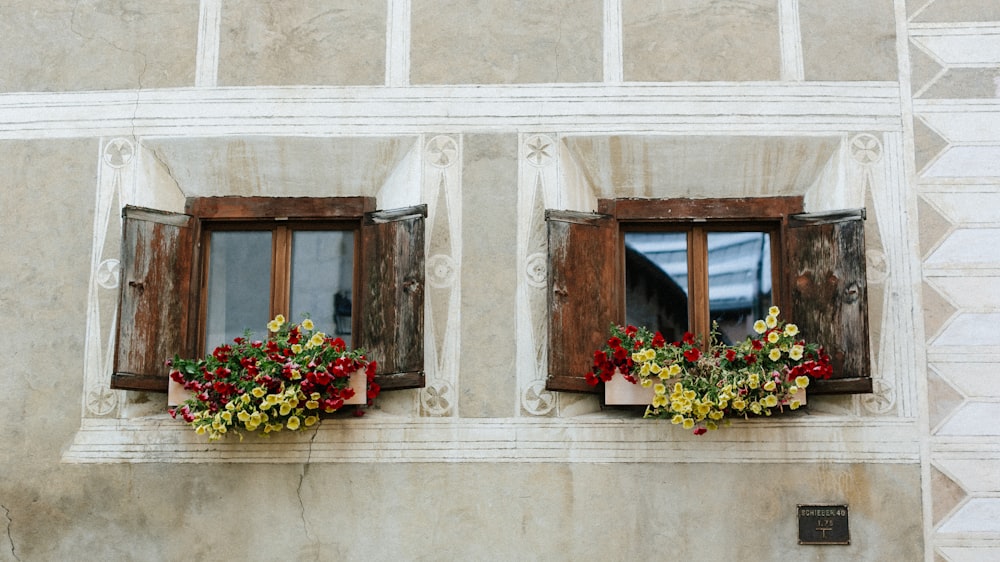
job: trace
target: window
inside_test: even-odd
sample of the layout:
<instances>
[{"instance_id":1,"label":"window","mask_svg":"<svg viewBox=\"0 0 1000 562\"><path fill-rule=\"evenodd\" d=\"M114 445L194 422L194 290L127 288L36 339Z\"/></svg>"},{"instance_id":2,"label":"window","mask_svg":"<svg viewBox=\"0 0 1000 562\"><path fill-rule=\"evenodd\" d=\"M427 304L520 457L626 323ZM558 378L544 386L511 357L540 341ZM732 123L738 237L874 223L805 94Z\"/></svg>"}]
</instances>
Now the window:
<instances>
[{"instance_id":1,"label":"window","mask_svg":"<svg viewBox=\"0 0 1000 562\"><path fill-rule=\"evenodd\" d=\"M242 334L247 327L261 334L268 320L280 312L291 319L307 311L319 328L365 349L379 364L378 383L385 389L416 388L424 385L423 356L424 206L376 212L373 198L310 198L216 197L188 199L185 215L128 206L123 213L122 291L119 306L119 323L112 388L166 392L168 374L163 362L174 355L193 356Z\"/></svg>"},{"instance_id":2,"label":"window","mask_svg":"<svg viewBox=\"0 0 1000 562\"><path fill-rule=\"evenodd\" d=\"M833 379L816 382L815 392L836 393L871 392L862 210L803 215L801 197L724 199L636 199L600 200L598 213L548 211L549 261L549 374L546 386L551 390L594 392L585 380L593 351L602 346L611 322L644 324L675 340L686 330L706 338L716 321L724 339L740 340L749 333L750 323L773 303L781 307L784 319L797 323L808 337L824 345L832 357L835 373Z\"/></svg>"}]
</instances>

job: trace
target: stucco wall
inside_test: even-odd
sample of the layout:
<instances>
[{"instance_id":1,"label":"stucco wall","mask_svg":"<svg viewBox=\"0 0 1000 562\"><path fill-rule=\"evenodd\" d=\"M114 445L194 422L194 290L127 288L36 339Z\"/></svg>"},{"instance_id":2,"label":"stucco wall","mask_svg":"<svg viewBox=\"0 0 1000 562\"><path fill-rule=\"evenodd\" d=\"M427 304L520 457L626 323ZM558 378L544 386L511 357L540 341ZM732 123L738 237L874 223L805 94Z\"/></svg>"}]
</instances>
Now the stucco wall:
<instances>
[{"instance_id":1,"label":"stucco wall","mask_svg":"<svg viewBox=\"0 0 1000 562\"><path fill-rule=\"evenodd\" d=\"M427 0L270 7L230 0L147 3L109 0L78 3L7 2L0 26L0 151L0 304L6 360L0 368L0 409L9 421L0 436L0 560L344 559L716 559L740 556L769 560L988 560L997 555L997 393L989 383L1000 349L995 337L998 186L995 87L998 15L992 0L876 1L774 0L661 3L630 0L469 3ZM545 209L591 210L599 197L709 197L803 195L810 211L865 206L875 394L812 399L807 413L742 423L702 437L619 410L602 410L595 397L545 391ZM365 418L327 420L313 433L208 444L165 414L162 395L108 390L110 342L114 332L120 209L126 202L178 211L186 195L371 195L384 207L427 203L426 389L385 393ZM795 508L800 502L850 505L851 546L797 546Z\"/></svg>"}]
</instances>

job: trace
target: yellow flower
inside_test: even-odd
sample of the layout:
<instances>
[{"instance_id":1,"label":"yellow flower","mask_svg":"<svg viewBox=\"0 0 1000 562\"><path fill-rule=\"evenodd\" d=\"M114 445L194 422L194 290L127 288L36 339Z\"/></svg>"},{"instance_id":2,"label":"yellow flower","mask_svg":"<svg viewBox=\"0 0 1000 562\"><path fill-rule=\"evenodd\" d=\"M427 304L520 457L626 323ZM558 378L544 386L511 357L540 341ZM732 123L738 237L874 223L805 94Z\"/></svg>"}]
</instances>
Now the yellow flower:
<instances>
[{"instance_id":1,"label":"yellow flower","mask_svg":"<svg viewBox=\"0 0 1000 562\"><path fill-rule=\"evenodd\" d=\"M735 399L732 403L733 408L739 411L743 411L746 407L746 403L744 400L740 399Z\"/></svg>"},{"instance_id":2,"label":"yellow flower","mask_svg":"<svg viewBox=\"0 0 1000 562\"><path fill-rule=\"evenodd\" d=\"M657 395L665 395L666 393L666 387L665 385L661 383L657 383L653 388L654 388L654 393Z\"/></svg>"},{"instance_id":3,"label":"yellow flower","mask_svg":"<svg viewBox=\"0 0 1000 562\"><path fill-rule=\"evenodd\" d=\"M682 424L684 420L684 417L680 414L675 414L671 420L671 424L677 425Z\"/></svg>"},{"instance_id":4,"label":"yellow flower","mask_svg":"<svg viewBox=\"0 0 1000 562\"><path fill-rule=\"evenodd\" d=\"M668 369L668 372L670 376L676 376L680 374L681 372L681 368L678 364L674 363L676 364L671 364Z\"/></svg>"},{"instance_id":5,"label":"yellow flower","mask_svg":"<svg viewBox=\"0 0 1000 562\"><path fill-rule=\"evenodd\" d=\"M195 430L196 434L201 435L205 434L207 430L205 425L200 425L195 428Z\"/></svg>"},{"instance_id":6,"label":"yellow flower","mask_svg":"<svg viewBox=\"0 0 1000 562\"><path fill-rule=\"evenodd\" d=\"M761 406L758 402L754 402L750 404L750 409L752 413L756 414L760 414L761 412Z\"/></svg>"},{"instance_id":7,"label":"yellow flower","mask_svg":"<svg viewBox=\"0 0 1000 562\"><path fill-rule=\"evenodd\" d=\"M311 337L307 344L307 347L316 347L322 345L325 335L321 332L317 332Z\"/></svg>"},{"instance_id":8,"label":"yellow flower","mask_svg":"<svg viewBox=\"0 0 1000 562\"><path fill-rule=\"evenodd\" d=\"M314 400L310 400L306 402L306 408L312 410L318 409L319 405L318 401Z\"/></svg>"},{"instance_id":9,"label":"yellow flower","mask_svg":"<svg viewBox=\"0 0 1000 562\"><path fill-rule=\"evenodd\" d=\"M792 386L788 389L788 393L793 395L797 393L799 390L800 389L796 386Z\"/></svg>"},{"instance_id":10,"label":"yellow flower","mask_svg":"<svg viewBox=\"0 0 1000 562\"><path fill-rule=\"evenodd\" d=\"M317 392L314 392L310 394L310 400L313 400L317 401L321 398L321 394Z\"/></svg>"},{"instance_id":11,"label":"yellow flower","mask_svg":"<svg viewBox=\"0 0 1000 562\"><path fill-rule=\"evenodd\" d=\"M779 307L775 306L771 306L768 311L768 315L775 317L779 316L780 312L780 311Z\"/></svg>"},{"instance_id":12,"label":"yellow flower","mask_svg":"<svg viewBox=\"0 0 1000 562\"><path fill-rule=\"evenodd\" d=\"M692 390L685 390L683 393L683 397L687 400L692 400L696 397L696 393Z\"/></svg>"},{"instance_id":13,"label":"yellow flower","mask_svg":"<svg viewBox=\"0 0 1000 562\"><path fill-rule=\"evenodd\" d=\"M664 395L655 395L653 398L651 403L653 407L662 407L668 405L668 398Z\"/></svg>"},{"instance_id":14,"label":"yellow flower","mask_svg":"<svg viewBox=\"0 0 1000 562\"><path fill-rule=\"evenodd\" d=\"M645 377L649 375L650 373L649 363L643 363L640 368L640 369L639 373L641 377Z\"/></svg>"},{"instance_id":15,"label":"yellow flower","mask_svg":"<svg viewBox=\"0 0 1000 562\"><path fill-rule=\"evenodd\" d=\"M275 332L279 331L284 324L285 320L284 315L278 314L273 320L269 322L267 326L270 332Z\"/></svg>"},{"instance_id":16,"label":"yellow flower","mask_svg":"<svg viewBox=\"0 0 1000 562\"><path fill-rule=\"evenodd\" d=\"M719 410L715 410L709 414L709 418L713 419L714 420L719 420L723 418L725 413Z\"/></svg>"},{"instance_id":17,"label":"yellow flower","mask_svg":"<svg viewBox=\"0 0 1000 562\"><path fill-rule=\"evenodd\" d=\"M293 416L288 419L287 424L288 429L293 430L297 430L300 426L301 420L297 416Z\"/></svg>"},{"instance_id":18,"label":"yellow flower","mask_svg":"<svg viewBox=\"0 0 1000 562\"><path fill-rule=\"evenodd\" d=\"M251 418L250 414L245 411L242 411L238 412L237 417L239 421L245 423Z\"/></svg>"},{"instance_id":19,"label":"yellow flower","mask_svg":"<svg viewBox=\"0 0 1000 562\"><path fill-rule=\"evenodd\" d=\"M803 356L804 348L800 345L793 345L789 353L789 357L794 360L799 361Z\"/></svg>"},{"instance_id":20,"label":"yellow flower","mask_svg":"<svg viewBox=\"0 0 1000 562\"><path fill-rule=\"evenodd\" d=\"M319 417L317 416L307 416L304 421L304 422L307 428L315 424L319 421Z\"/></svg>"},{"instance_id":21,"label":"yellow flower","mask_svg":"<svg viewBox=\"0 0 1000 562\"><path fill-rule=\"evenodd\" d=\"M809 384L809 378L805 375L796 377L795 381L797 388L806 388Z\"/></svg>"},{"instance_id":22,"label":"yellow flower","mask_svg":"<svg viewBox=\"0 0 1000 562\"><path fill-rule=\"evenodd\" d=\"M772 348L768 356L771 361L778 361L781 357L781 352L780 350L776 348Z\"/></svg>"},{"instance_id":23,"label":"yellow flower","mask_svg":"<svg viewBox=\"0 0 1000 562\"><path fill-rule=\"evenodd\" d=\"M269 394L266 398L266 403L270 405L274 405L278 403L279 400L279 396L275 394Z\"/></svg>"},{"instance_id":24,"label":"yellow flower","mask_svg":"<svg viewBox=\"0 0 1000 562\"><path fill-rule=\"evenodd\" d=\"M279 414L283 416L288 415L291 411L291 406L287 403L282 403L280 406L279 410Z\"/></svg>"},{"instance_id":25,"label":"yellow flower","mask_svg":"<svg viewBox=\"0 0 1000 562\"><path fill-rule=\"evenodd\" d=\"M231 411L225 411L221 413L221 418L224 422L228 423L232 423L232 415Z\"/></svg>"},{"instance_id":26,"label":"yellow flower","mask_svg":"<svg viewBox=\"0 0 1000 562\"><path fill-rule=\"evenodd\" d=\"M650 361L656 358L656 352L652 349L651 348L647 348L644 353L645 357L645 360Z\"/></svg>"},{"instance_id":27,"label":"yellow flower","mask_svg":"<svg viewBox=\"0 0 1000 562\"><path fill-rule=\"evenodd\" d=\"M776 387L776 382L775 384L774 380L769 380L763 385L763 389L770 392L774 391Z\"/></svg>"},{"instance_id":28,"label":"yellow flower","mask_svg":"<svg viewBox=\"0 0 1000 562\"><path fill-rule=\"evenodd\" d=\"M784 332L786 336L796 336L799 332L798 326L792 323L790 323L785 326Z\"/></svg>"},{"instance_id":29,"label":"yellow flower","mask_svg":"<svg viewBox=\"0 0 1000 562\"><path fill-rule=\"evenodd\" d=\"M313 330L314 326L314 324L311 319L307 318L301 323L302 328L306 330Z\"/></svg>"},{"instance_id":30,"label":"yellow flower","mask_svg":"<svg viewBox=\"0 0 1000 562\"><path fill-rule=\"evenodd\" d=\"M291 346L291 349L293 353L297 355L302 353L303 349L302 345L296 343Z\"/></svg>"},{"instance_id":31,"label":"yellow flower","mask_svg":"<svg viewBox=\"0 0 1000 562\"><path fill-rule=\"evenodd\" d=\"M762 334L767 331L767 326L763 320L757 320L753 326L754 331L759 334Z\"/></svg>"},{"instance_id":32,"label":"yellow flower","mask_svg":"<svg viewBox=\"0 0 1000 562\"><path fill-rule=\"evenodd\" d=\"M296 369L292 369L290 372L290 378L293 380L297 380L301 379L301 375L300 371Z\"/></svg>"},{"instance_id":33,"label":"yellow flower","mask_svg":"<svg viewBox=\"0 0 1000 562\"><path fill-rule=\"evenodd\" d=\"M779 340L779 336L778 332L770 332L767 338L769 343L775 343Z\"/></svg>"},{"instance_id":34,"label":"yellow flower","mask_svg":"<svg viewBox=\"0 0 1000 562\"><path fill-rule=\"evenodd\" d=\"M789 403L789 407L791 410L795 410L799 408L801 404L799 400L795 399Z\"/></svg>"},{"instance_id":35,"label":"yellow flower","mask_svg":"<svg viewBox=\"0 0 1000 562\"><path fill-rule=\"evenodd\" d=\"M261 387L255 387L251 390L251 394L256 398L262 398L266 393L266 391Z\"/></svg>"},{"instance_id":36,"label":"yellow flower","mask_svg":"<svg viewBox=\"0 0 1000 562\"><path fill-rule=\"evenodd\" d=\"M685 429L689 429L693 428L694 424L694 420L690 418L686 418L683 420L682 427Z\"/></svg>"},{"instance_id":37,"label":"yellow flower","mask_svg":"<svg viewBox=\"0 0 1000 562\"><path fill-rule=\"evenodd\" d=\"M650 373L658 375L662 372L662 369L660 365L656 363L651 363L649 367L649 369Z\"/></svg>"},{"instance_id":38,"label":"yellow flower","mask_svg":"<svg viewBox=\"0 0 1000 562\"><path fill-rule=\"evenodd\" d=\"M768 328L772 328L776 327L777 323L777 319L774 315L770 315L766 317L765 322Z\"/></svg>"},{"instance_id":39,"label":"yellow flower","mask_svg":"<svg viewBox=\"0 0 1000 562\"><path fill-rule=\"evenodd\" d=\"M644 361L644 353L640 351L636 351L632 353L631 357L634 362L640 362Z\"/></svg>"},{"instance_id":40,"label":"yellow flower","mask_svg":"<svg viewBox=\"0 0 1000 562\"><path fill-rule=\"evenodd\" d=\"M749 388L754 389L759 388L759 376L755 373L751 373L748 378L748 384Z\"/></svg>"},{"instance_id":41,"label":"yellow flower","mask_svg":"<svg viewBox=\"0 0 1000 562\"><path fill-rule=\"evenodd\" d=\"M765 396L764 403L765 407L773 407L778 404L778 400L776 396L772 394Z\"/></svg>"}]
</instances>

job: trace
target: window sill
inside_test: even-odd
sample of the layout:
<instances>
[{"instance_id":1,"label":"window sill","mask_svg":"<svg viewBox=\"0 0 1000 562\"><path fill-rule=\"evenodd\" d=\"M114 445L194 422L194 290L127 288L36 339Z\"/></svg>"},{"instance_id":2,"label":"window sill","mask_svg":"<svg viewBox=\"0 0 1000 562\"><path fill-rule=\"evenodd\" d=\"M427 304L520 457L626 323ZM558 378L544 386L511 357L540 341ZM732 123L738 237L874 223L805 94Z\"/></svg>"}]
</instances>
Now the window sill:
<instances>
[{"instance_id":1,"label":"window sill","mask_svg":"<svg viewBox=\"0 0 1000 562\"><path fill-rule=\"evenodd\" d=\"M667 421L642 420L613 410L567 418L417 418L387 415L373 410L361 418L326 420L315 430L282 433L268 439L254 435L211 443L166 414L128 419L86 418L61 460L67 463L211 463L215 462L262 463L538 462L561 463L671 462L756 463L825 461L848 462L919 463L919 429L914 420L859 418L825 415L805 415L749 420L699 437L673 426Z\"/></svg>"}]
</instances>

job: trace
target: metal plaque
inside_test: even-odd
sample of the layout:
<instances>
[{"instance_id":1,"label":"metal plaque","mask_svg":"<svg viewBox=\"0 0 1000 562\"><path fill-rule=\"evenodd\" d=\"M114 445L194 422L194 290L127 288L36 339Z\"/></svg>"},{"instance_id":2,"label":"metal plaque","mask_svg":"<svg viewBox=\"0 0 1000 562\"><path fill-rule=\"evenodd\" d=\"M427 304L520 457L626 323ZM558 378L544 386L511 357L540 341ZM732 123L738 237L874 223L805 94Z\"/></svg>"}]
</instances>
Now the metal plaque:
<instances>
[{"instance_id":1,"label":"metal plaque","mask_svg":"<svg viewBox=\"0 0 1000 562\"><path fill-rule=\"evenodd\" d=\"M850 545L850 538L848 520L848 505L797 505L799 532L798 544L807 545Z\"/></svg>"}]
</instances>

